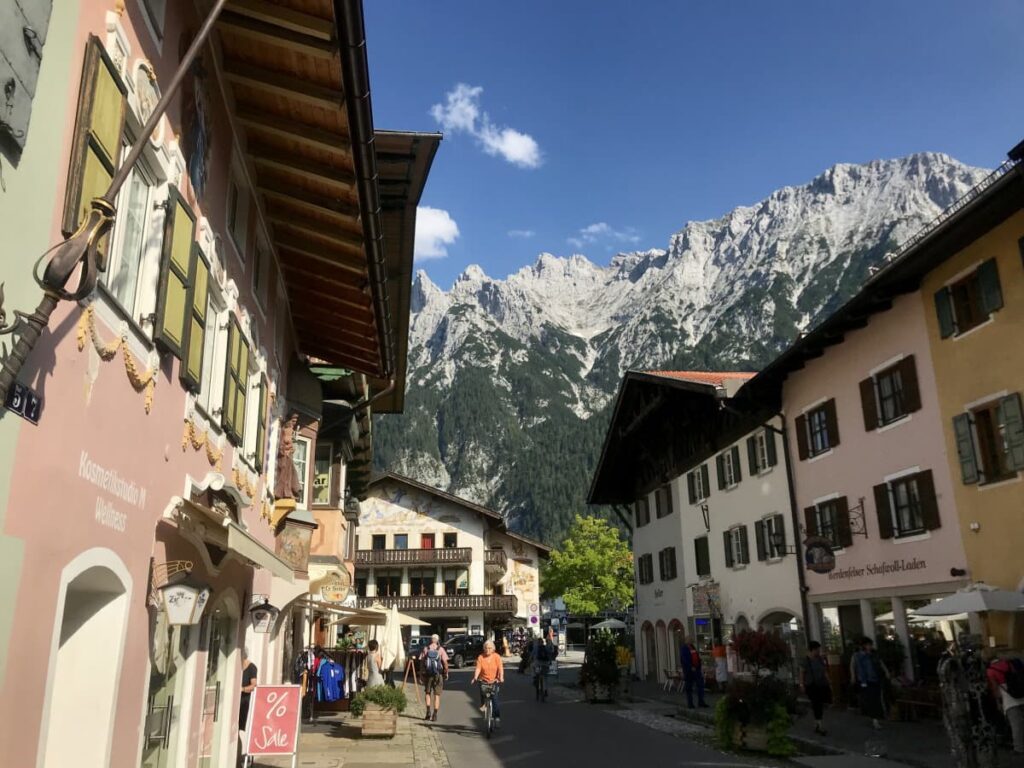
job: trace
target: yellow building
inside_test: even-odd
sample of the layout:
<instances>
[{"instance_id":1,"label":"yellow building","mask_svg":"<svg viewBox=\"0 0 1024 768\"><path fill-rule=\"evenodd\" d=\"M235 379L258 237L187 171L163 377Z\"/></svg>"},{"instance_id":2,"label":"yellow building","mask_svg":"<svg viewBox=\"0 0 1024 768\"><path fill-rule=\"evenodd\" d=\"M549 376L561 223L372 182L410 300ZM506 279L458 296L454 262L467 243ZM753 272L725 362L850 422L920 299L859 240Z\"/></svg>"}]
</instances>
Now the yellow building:
<instances>
[{"instance_id":1,"label":"yellow building","mask_svg":"<svg viewBox=\"0 0 1024 768\"><path fill-rule=\"evenodd\" d=\"M1012 159L995 172L972 199L950 215L929 237L931 245L925 248L932 266L921 283L921 300L925 302L929 338L938 386L939 404L970 580L1009 590L1024 591L1024 411L1021 398L1024 382L1024 170L1024 142L1009 154ZM997 643L1018 646L1024 643L1024 614L991 614L985 633Z\"/></svg>"}]
</instances>

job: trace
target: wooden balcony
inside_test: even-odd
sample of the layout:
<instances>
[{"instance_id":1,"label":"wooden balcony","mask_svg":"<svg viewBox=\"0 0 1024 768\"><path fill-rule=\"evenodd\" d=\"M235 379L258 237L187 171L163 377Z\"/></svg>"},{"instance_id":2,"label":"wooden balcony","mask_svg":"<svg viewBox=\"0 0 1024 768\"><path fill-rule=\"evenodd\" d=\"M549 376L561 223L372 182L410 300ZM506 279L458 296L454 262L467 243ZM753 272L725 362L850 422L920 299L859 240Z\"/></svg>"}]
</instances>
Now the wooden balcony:
<instances>
[{"instance_id":1,"label":"wooden balcony","mask_svg":"<svg viewBox=\"0 0 1024 768\"><path fill-rule=\"evenodd\" d=\"M485 551L485 570L504 574L507 569L507 555L503 550L491 549Z\"/></svg>"},{"instance_id":2,"label":"wooden balcony","mask_svg":"<svg viewBox=\"0 0 1024 768\"><path fill-rule=\"evenodd\" d=\"M378 603L387 606L397 604L398 609L403 612L436 611L482 611L486 612L515 614L517 610L517 598L513 595L427 595L423 596L375 597L359 597L357 604L359 608L366 608Z\"/></svg>"},{"instance_id":3,"label":"wooden balcony","mask_svg":"<svg viewBox=\"0 0 1024 768\"><path fill-rule=\"evenodd\" d=\"M430 565L469 564L472 562L472 550L468 547L450 547L448 548L410 549L357 550L355 561L356 567L376 567Z\"/></svg>"}]
</instances>

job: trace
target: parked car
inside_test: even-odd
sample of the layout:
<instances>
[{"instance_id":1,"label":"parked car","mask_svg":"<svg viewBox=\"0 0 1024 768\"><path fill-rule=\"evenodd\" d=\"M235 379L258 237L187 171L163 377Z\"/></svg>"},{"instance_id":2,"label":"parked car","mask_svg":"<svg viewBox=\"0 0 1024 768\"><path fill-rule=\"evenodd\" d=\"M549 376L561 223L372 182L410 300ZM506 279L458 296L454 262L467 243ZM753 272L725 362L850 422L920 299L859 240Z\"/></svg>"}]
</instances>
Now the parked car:
<instances>
[{"instance_id":1,"label":"parked car","mask_svg":"<svg viewBox=\"0 0 1024 768\"><path fill-rule=\"evenodd\" d=\"M417 670L419 670L419 657L422 652L430 643L431 637L427 635L412 638L407 647L407 653L408 657L417 661Z\"/></svg>"},{"instance_id":2,"label":"parked car","mask_svg":"<svg viewBox=\"0 0 1024 768\"><path fill-rule=\"evenodd\" d=\"M476 657L482 653L485 639L484 635L457 635L448 639L444 646L449 659L450 666L457 669L469 663L475 662Z\"/></svg>"}]
</instances>

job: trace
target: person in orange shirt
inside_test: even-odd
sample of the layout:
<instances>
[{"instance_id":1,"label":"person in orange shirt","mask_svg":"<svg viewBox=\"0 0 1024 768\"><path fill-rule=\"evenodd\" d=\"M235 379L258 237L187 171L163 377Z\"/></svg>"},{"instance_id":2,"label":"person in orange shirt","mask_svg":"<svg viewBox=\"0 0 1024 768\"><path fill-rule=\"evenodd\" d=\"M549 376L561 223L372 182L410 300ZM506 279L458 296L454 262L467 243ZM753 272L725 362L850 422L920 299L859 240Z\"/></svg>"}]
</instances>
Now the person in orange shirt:
<instances>
[{"instance_id":1,"label":"person in orange shirt","mask_svg":"<svg viewBox=\"0 0 1024 768\"><path fill-rule=\"evenodd\" d=\"M474 675L471 681L471 685L479 680L483 684L490 686L504 684L504 668L502 658L496 652L494 641L489 640L484 643L483 652L477 659ZM500 726L500 712L497 692L493 691L492 698L493 713L495 726ZM482 684L480 693L481 711L485 710L485 690Z\"/></svg>"}]
</instances>

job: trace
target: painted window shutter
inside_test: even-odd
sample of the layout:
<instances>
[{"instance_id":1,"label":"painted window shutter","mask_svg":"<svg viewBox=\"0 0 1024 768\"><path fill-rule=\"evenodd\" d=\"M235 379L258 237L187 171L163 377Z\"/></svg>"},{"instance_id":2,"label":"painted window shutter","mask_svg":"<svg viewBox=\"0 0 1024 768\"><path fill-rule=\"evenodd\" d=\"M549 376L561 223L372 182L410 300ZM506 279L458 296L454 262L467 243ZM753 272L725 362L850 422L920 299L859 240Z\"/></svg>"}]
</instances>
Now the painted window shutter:
<instances>
[{"instance_id":1,"label":"painted window shutter","mask_svg":"<svg viewBox=\"0 0 1024 768\"><path fill-rule=\"evenodd\" d=\"M850 514L847 496L842 496L835 500L835 507L836 519L835 523L837 535L836 537L840 547L847 547L852 546L852 532Z\"/></svg>"},{"instance_id":2,"label":"painted window shutter","mask_svg":"<svg viewBox=\"0 0 1024 768\"><path fill-rule=\"evenodd\" d=\"M777 465L778 461L776 446L776 435L771 429L765 429L765 435L767 450L767 460L769 468Z\"/></svg>"},{"instance_id":3,"label":"painted window shutter","mask_svg":"<svg viewBox=\"0 0 1024 768\"><path fill-rule=\"evenodd\" d=\"M941 338L948 338L956 333L956 326L950 294L948 288L943 287L934 293L934 299Z\"/></svg>"},{"instance_id":4,"label":"painted window shutter","mask_svg":"<svg viewBox=\"0 0 1024 768\"><path fill-rule=\"evenodd\" d=\"M189 273L187 307L183 345L184 352L180 369L179 377L186 388L194 392L199 392L202 373L209 286L209 266L197 243L193 243L191 268Z\"/></svg>"},{"instance_id":5,"label":"painted window shutter","mask_svg":"<svg viewBox=\"0 0 1024 768\"><path fill-rule=\"evenodd\" d=\"M966 412L953 417L953 425L958 457L961 467L962 481L966 484L971 484L979 482L979 470L972 429L971 416Z\"/></svg>"},{"instance_id":6,"label":"painted window shutter","mask_svg":"<svg viewBox=\"0 0 1024 768\"><path fill-rule=\"evenodd\" d=\"M20 2L0 2L0 81L3 85L5 105L0 114L0 135L6 140L5 147L13 145L15 162L19 159L27 141L33 99L35 94L52 7L51 0L20 0Z\"/></svg>"},{"instance_id":7,"label":"painted window shutter","mask_svg":"<svg viewBox=\"0 0 1024 768\"><path fill-rule=\"evenodd\" d=\"M1004 437L1009 467L1014 470L1024 469L1024 414L1022 410L1020 393L1014 393L1001 399L998 408L999 421L1003 426Z\"/></svg>"},{"instance_id":8,"label":"painted window shutter","mask_svg":"<svg viewBox=\"0 0 1024 768\"><path fill-rule=\"evenodd\" d=\"M716 456L716 466L718 482L718 489L722 490L726 487L726 483L724 465L724 454L720 454Z\"/></svg>"},{"instance_id":9,"label":"painted window shutter","mask_svg":"<svg viewBox=\"0 0 1024 768\"><path fill-rule=\"evenodd\" d=\"M67 238L76 230L91 206L91 200L106 194L120 160L121 144L126 108L126 89L118 77L116 68L98 37L90 36L87 44L79 95L78 109L71 151L62 226L63 233ZM106 253L109 233L99 245L99 251Z\"/></svg>"},{"instance_id":10,"label":"painted window shutter","mask_svg":"<svg viewBox=\"0 0 1024 768\"><path fill-rule=\"evenodd\" d=\"M979 267L977 272L981 296L982 309L987 313L991 313L1003 308L1003 299L996 260L992 258L982 263Z\"/></svg>"},{"instance_id":11,"label":"painted window shutter","mask_svg":"<svg viewBox=\"0 0 1024 768\"><path fill-rule=\"evenodd\" d=\"M225 387L223 406L223 425L230 439L237 444L241 444L244 428L244 389L239 386L242 375L243 358L248 365L246 346L236 317L232 316L228 328L228 351L224 381ZM242 419L238 420L241 412Z\"/></svg>"},{"instance_id":12,"label":"painted window shutter","mask_svg":"<svg viewBox=\"0 0 1024 768\"><path fill-rule=\"evenodd\" d=\"M859 385L865 430L870 432L876 429L878 425L878 417L876 395L875 382L873 377L868 377L860 382Z\"/></svg>"},{"instance_id":13,"label":"painted window shutter","mask_svg":"<svg viewBox=\"0 0 1024 768\"><path fill-rule=\"evenodd\" d=\"M888 483L883 483L873 487L874 495L879 528L879 534L881 539L889 539L893 537L893 531L891 510L890 493Z\"/></svg>"},{"instance_id":14,"label":"painted window shutter","mask_svg":"<svg viewBox=\"0 0 1024 768\"><path fill-rule=\"evenodd\" d=\"M755 522L755 541L757 557L758 561L763 561L767 559L767 553L764 540L765 536L765 524L763 520L759 520Z\"/></svg>"},{"instance_id":15,"label":"painted window shutter","mask_svg":"<svg viewBox=\"0 0 1024 768\"><path fill-rule=\"evenodd\" d=\"M785 528L783 515L777 514L773 516L775 522L774 524L775 530L779 532L781 545L774 554L775 556L780 557L784 556L786 552L787 541L786 540Z\"/></svg>"},{"instance_id":16,"label":"painted window shutter","mask_svg":"<svg viewBox=\"0 0 1024 768\"><path fill-rule=\"evenodd\" d=\"M900 375L904 408L907 413L912 413L922 408L918 376L917 377L915 355L909 355L901 360L897 365Z\"/></svg>"},{"instance_id":17,"label":"painted window shutter","mask_svg":"<svg viewBox=\"0 0 1024 768\"><path fill-rule=\"evenodd\" d=\"M696 484L697 478L694 472L687 473L687 483L689 503L693 505L696 501Z\"/></svg>"},{"instance_id":18,"label":"painted window shutter","mask_svg":"<svg viewBox=\"0 0 1024 768\"><path fill-rule=\"evenodd\" d=\"M941 523L932 471L927 469L915 476L921 506L922 518L925 529L934 530L941 527Z\"/></svg>"},{"instance_id":19,"label":"painted window shutter","mask_svg":"<svg viewBox=\"0 0 1024 768\"><path fill-rule=\"evenodd\" d=\"M700 472L701 470L701 477L703 488L703 495L706 499L710 494L710 485L708 465L706 463L701 465Z\"/></svg>"},{"instance_id":20,"label":"painted window shutter","mask_svg":"<svg viewBox=\"0 0 1024 768\"><path fill-rule=\"evenodd\" d=\"M240 447L244 441L247 409L249 375L252 368L252 354L247 342L243 338L241 343L240 358L238 362L237 395L235 402L235 423L237 427L238 440Z\"/></svg>"},{"instance_id":21,"label":"painted window shutter","mask_svg":"<svg viewBox=\"0 0 1024 768\"><path fill-rule=\"evenodd\" d=\"M749 547L747 527L744 525L739 528L740 537L741 559L742 563L747 564L750 562L749 557Z\"/></svg>"},{"instance_id":22,"label":"painted window shutter","mask_svg":"<svg viewBox=\"0 0 1024 768\"><path fill-rule=\"evenodd\" d=\"M756 437L752 436L747 438L746 443L747 448L749 472L751 476L756 475L759 470L757 463Z\"/></svg>"},{"instance_id":23,"label":"painted window shutter","mask_svg":"<svg viewBox=\"0 0 1024 768\"><path fill-rule=\"evenodd\" d=\"M725 561L727 567L733 567L734 563L732 545L732 530L725 530L723 534Z\"/></svg>"},{"instance_id":24,"label":"painted window shutter","mask_svg":"<svg viewBox=\"0 0 1024 768\"><path fill-rule=\"evenodd\" d=\"M186 323L189 313L189 278L193 249L195 225L195 215L173 185L168 192L157 306L155 334L155 339L176 357L183 359L185 351Z\"/></svg>"},{"instance_id":25,"label":"painted window shutter","mask_svg":"<svg viewBox=\"0 0 1024 768\"><path fill-rule=\"evenodd\" d=\"M259 401L257 414L256 433L256 444L255 465L257 472L263 473L265 464L267 443L266 438L266 425L268 390L268 383L265 376L261 376L259 386Z\"/></svg>"},{"instance_id":26,"label":"painted window shutter","mask_svg":"<svg viewBox=\"0 0 1024 768\"><path fill-rule=\"evenodd\" d=\"M733 467L734 481L735 483L739 483L742 479L742 475L740 459L740 451L738 446L733 446L731 450Z\"/></svg>"},{"instance_id":27,"label":"painted window shutter","mask_svg":"<svg viewBox=\"0 0 1024 768\"><path fill-rule=\"evenodd\" d=\"M838 446L840 441L835 400L830 398L824 405L829 444L830 448Z\"/></svg>"},{"instance_id":28,"label":"painted window shutter","mask_svg":"<svg viewBox=\"0 0 1024 768\"><path fill-rule=\"evenodd\" d=\"M798 454L799 460L807 460L809 453L808 446L807 419L805 415L801 414L795 418L795 429L798 448Z\"/></svg>"},{"instance_id":29,"label":"painted window shutter","mask_svg":"<svg viewBox=\"0 0 1024 768\"><path fill-rule=\"evenodd\" d=\"M818 534L817 520L816 515L817 509L814 505L804 508L804 516L805 528L807 536L817 536Z\"/></svg>"}]
</instances>

